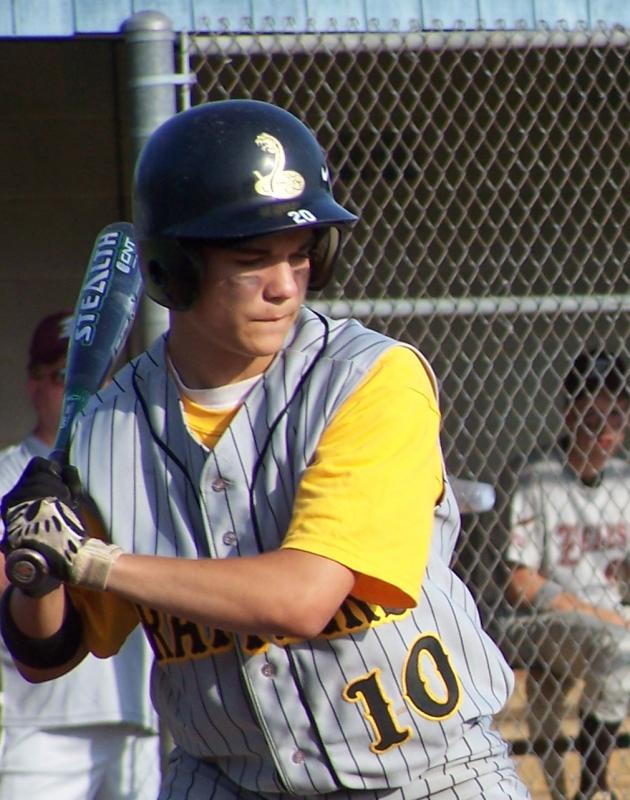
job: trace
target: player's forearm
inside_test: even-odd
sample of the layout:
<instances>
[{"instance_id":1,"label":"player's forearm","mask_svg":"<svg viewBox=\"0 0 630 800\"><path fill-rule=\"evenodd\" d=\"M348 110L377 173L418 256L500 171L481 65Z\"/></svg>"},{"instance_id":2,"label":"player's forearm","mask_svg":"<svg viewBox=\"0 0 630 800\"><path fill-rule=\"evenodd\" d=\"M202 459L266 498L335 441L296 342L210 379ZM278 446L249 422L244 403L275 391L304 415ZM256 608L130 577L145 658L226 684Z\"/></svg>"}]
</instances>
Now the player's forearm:
<instances>
[{"instance_id":1,"label":"player's forearm","mask_svg":"<svg viewBox=\"0 0 630 800\"><path fill-rule=\"evenodd\" d=\"M64 588L61 586L40 598L33 598L26 595L21 590L15 590L10 594L9 609L14 622L21 632L30 637L40 639L46 638L56 633L61 627L65 614L65 607L66 601Z\"/></svg>"},{"instance_id":2,"label":"player's forearm","mask_svg":"<svg viewBox=\"0 0 630 800\"><path fill-rule=\"evenodd\" d=\"M628 627L627 621L614 610L596 607L582 600L574 594L568 591L563 591L559 585L549 580L536 571L526 567L521 566L514 568L511 576L508 595L511 601L518 604L524 602L540 611L575 612L590 615L608 623Z\"/></svg>"},{"instance_id":3,"label":"player's forearm","mask_svg":"<svg viewBox=\"0 0 630 800\"><path fill-rule=\"evenodd\" d=\"M19 672L27 680L34 683L46 681L60 676L69 671L84 658L87 651L81 640L81 633L76 613L68 603L64 588L60 587L39 598L32 598L15 589L8 591L3 599L2 620L2 634Z\"/></svg>"},{"instance_id":4,"label":"player's forearm","mask_svg":"<svg viewBox=\"0 0 630 800\"><path fill-rule=\"evenodd\" d=\"M508 600L515 605L523 604L534 605L536 595L540 592L546 581L546 579L535 570L522 566L516 566L513 569L506 589Z\"/></svg>"},{"instance_id":5,"label":"player's forearm","mask_svg":"<svg viewBox=\"0 0 630 800\"><path fill-rule=\"evenodd\" d=\"M568 592L563 592L555 596L550 606L552 610L564 612L576 612L595 617L606 623L628 627L628 622L622 616L612 609L600 608L583 601L573 594Z\"/></svg>"},{"instance_id":6,"label":"player's forearm","mask_svg":"<svg viewBox=\"0 0 630 800\"><path fill-rule=\"evenodd\" d=\"M248 558L236 558L219 560L205 559L200 560L131 555L122 555L111 568L107 588L130 601L192 621L238 632L296 636L306 639L321 632L350 592L354 583L354 574L343 565L315 555L287 549Z\"/></svg>"}]
</instances>

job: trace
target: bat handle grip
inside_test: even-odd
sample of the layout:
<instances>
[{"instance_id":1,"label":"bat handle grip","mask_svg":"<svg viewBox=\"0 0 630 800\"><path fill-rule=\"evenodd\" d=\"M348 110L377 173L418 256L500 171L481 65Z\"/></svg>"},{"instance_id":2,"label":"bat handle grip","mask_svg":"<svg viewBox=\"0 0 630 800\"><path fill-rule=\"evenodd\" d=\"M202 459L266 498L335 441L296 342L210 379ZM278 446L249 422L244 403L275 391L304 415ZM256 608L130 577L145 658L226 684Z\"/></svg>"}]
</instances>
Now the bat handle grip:
<instances>
[{"instance_id":1,"label":"bat handle grip","mask_svg":"<svg viewBox=\"0 0 630 800\"><path fill-rule=\"evenodd\" d=\"M46 587L50 586L52 581L49 566L44 556L36 550L28 548L18 548L7 555L5 561L5 575L12 585L23 590L27 594L34 596L44 594ZM59 467L63 467L67 462L67 454L63 449L57 448L50 454L50 460L56 463Z\"/></svg>"},{"instance_id":2,"label":"bat handle grip","mask_svg":"<svg viewBox=\"0 0 630 800\"><path fill-rule=\"evenodd\" d=\"M30 595L36 596L42 592L44 585L50 581L49 567L44 556L36 550L25 548L20 548L13 551L6 557L5 566L5 573L10 583Z\"/></svg>"}]
</instances>

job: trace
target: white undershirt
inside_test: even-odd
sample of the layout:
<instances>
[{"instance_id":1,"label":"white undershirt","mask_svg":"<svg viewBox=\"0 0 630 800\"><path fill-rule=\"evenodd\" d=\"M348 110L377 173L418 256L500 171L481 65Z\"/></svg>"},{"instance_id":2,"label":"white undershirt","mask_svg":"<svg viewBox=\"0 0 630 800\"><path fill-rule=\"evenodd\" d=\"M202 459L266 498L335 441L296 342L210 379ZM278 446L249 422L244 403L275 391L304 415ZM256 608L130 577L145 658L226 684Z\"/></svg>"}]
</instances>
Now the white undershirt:
<instances>
[{"instance_id":1,"label":"white undershirt","mask_svg":"<svg viewBox=\"0 0 630 800\"><path fill-rule=\"evenodd\" d=\"M194 389L186 386L169 357L168 363L180 392L197 405L210 409L222 410L234 408L241 404L249 392L258 382L262 377L262 373L235 383L228 384L220 387L203 389Z\"/></svg>"}]
</instances>

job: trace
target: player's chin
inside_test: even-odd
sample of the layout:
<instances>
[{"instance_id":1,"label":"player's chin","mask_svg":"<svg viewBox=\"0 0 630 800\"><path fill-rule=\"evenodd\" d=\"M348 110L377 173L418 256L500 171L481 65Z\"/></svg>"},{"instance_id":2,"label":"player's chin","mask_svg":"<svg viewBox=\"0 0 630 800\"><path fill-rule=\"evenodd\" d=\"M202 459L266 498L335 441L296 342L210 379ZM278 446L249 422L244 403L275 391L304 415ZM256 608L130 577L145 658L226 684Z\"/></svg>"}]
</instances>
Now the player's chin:
<instances>
[{"instance_id":1,"label":"player's chin","mask_svg":"<svg viewBox=\"0 0 630 800\"><path fill-rule=\"evenodd\" d=\"M286 341L286 333L284 334L268 334L258 338L250 345L249 350L251 354L258 356L274 356L284 348Z\"/></svg>"}]
</instances>

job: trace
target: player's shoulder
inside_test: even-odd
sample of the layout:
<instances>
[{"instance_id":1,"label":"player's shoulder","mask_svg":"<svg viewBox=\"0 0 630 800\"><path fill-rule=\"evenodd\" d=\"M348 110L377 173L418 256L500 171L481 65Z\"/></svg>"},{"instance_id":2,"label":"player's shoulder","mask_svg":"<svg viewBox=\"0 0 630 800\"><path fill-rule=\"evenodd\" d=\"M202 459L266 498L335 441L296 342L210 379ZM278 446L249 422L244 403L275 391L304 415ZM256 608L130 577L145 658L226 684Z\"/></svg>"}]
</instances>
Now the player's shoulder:
<instances>
[{"instance_id":1,"label":"player's shoulder","mask_svg":"<svg viewBox=\"0 0 630 800\"><path fill-rule=\"evenodd\" d=\"M8 446L0 450L0 491L3 492L15 484L29 460L29 456L25 451L22 443L17 443Z\"/></svg>"},{"instance_id":2,"label":"player's shoulder","mask_svg":"<svg viewBox=\"0 0 630 800\"><path fill-rule=\"evenodd\" d=\"M137 394L136 387L144 387L157 378L160 383L165 384L165 354L164 337L160 336L152 346L120 367L103 388L90 398L82 413L81 417L88 417L97 412L115 408L122 411L127 407L131 408L135 405Z\"/></svg>"},{"instance_id":3,"label":"player's shoulder","mask_svg":"<svg viewBox=\"0 0 630 800\"><path fill-rule=\"evenodd\" d=\"M314 332L318 333L318 326L325 330L325 345L322 353L323 359L350 363L356 368L365 371L383 371L411 380L420 373L427 373L433 383L434 376L426 358L414 347L371 328L354 318L328 318L305 307L302 310L298 321L296 338L291 346L301 345L307 340L310 346L319 347L324 341L324 336L312 338Z\"/></svg>"},{"instance_id":4,"label":"player's shoulder","mask_svg":"<svg viewBox=\"0 0 630 800\"><path fill-rule=\"evenodd\" d=\"M20 442L7 445L0 449L0 464L5 463L9 463L24 452L23 443Z\"/></svg>"},{"instance_id":5,"label":"player's shoulder","mask_svg":"<svg viewBox=\"0 0 630 800\"><path fill-rule=\"evenodd\" d=\"M623 482L624 484L630 481L630 461L616 457L609 460L604 471L604 478Z\"/></svg>"},{"instance_id":6,"label":"player's shoulder","mask_svg":"<svg viewBox=\"0 0 630 800\"><path fill-rule=\"evenodd\" d=\"M291 340L287 344L286 350L290 352L316 355L318 360L360 362L371 359L395 341L379 332L367 327L361 322L353 318L334 318L328 317L304 305L298 315Z\"/></svg>"},{"instance_id":7,"label":"player's shoulder","mask_svg":"<svg viewBox=\"0 0 630 800\"><path fill-rule=\"evenodd\" d=\"M19 442L7 446L0 450L0 488L13 486L32 457L37 456L46 456L48 453L48 448L35 437L31 435Z\"/></svg>"},{"instance_id":8,"label":"player's shoulder","mask_svg":"<svg viewBox=\"0 0 630 800\"><path fill-rule=\"evenodd\" d=\"M368 380L383 382L391 391L402 390L409 390L420 393L430 399L431 405L438 400L438 384L437 379L429 362L418 350L402 343L394 343L391 347L385 350L376 361L368 374Z\"/></svg>"},{"instance_id":9,"label":"player's shoulder","mask_svg":"<svg viewBox=\"0 0 630 800\"><path fill-rule=\"evenodd\" d=\"M395 342L384 335L370 329L354 319L330 318L304 305L297 316L291 337L284 347L282 355L275 363L275 369L292 370L302 374L307 373L309 382L330 382L332 375L337 385L343 384L351 388L360 382L385 350L392 346Z\"/></svg>"}]
</instances>

